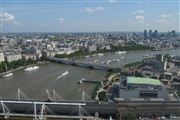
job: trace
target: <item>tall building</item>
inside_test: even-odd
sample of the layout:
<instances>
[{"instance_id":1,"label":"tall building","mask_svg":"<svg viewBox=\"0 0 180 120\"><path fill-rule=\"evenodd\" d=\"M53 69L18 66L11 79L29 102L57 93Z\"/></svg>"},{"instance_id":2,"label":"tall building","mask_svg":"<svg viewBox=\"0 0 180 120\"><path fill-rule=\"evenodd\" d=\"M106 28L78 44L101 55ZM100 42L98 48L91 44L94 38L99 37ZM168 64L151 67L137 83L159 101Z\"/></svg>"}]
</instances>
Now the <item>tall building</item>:
<instances>
[{"instance_id":1,"label":"tall building","mask_svg":"<svg viewBox=\"0 0 180 120\"><path fill-rule=\"evenodd\" d=\"M172 30L171 32L173 37L175 37L176 34L175 30Z\"/></svg>"},{"instance_id":2,"label":"tall building","mask_svg":"<svg viewBox=\"0 0 180 120\"><path fill-rule=\"evenodd\" d=\"M150 28L149 33L149 39L152 39L152 30Z\"/></svg>"},{"instance_id":3,"label":"tall building","mask_svg":"<svg viewBox=\"0 0 180 120\"><path fill-rule=\"evenodd\" d=\"M154 32L154 36L152 36L156 38L158 35L158 31L156 29Z\"/></svg>"},{"instance_id":4,"label":"tall building","mask_svg":"<svg viewBox=\"0 0 180 120\"><path fill-rule=\"evenodd\" d=\"M147 39L148 37L148 35L147 30L144 30L144 39Z\"/></svg>"}]
</instances>

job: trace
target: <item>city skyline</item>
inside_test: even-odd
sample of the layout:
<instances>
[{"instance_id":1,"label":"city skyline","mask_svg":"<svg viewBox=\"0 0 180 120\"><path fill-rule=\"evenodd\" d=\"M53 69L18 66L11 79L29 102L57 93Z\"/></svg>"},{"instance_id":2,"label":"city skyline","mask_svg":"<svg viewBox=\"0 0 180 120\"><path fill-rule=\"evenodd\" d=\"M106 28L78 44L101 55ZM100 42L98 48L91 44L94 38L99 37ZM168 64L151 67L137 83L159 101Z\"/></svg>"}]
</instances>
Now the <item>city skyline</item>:
<instances>
[{"instance_id":1,"label":"city skyline","mask_svg":"<svg viewBox=\"0 0 180 120\"><path fill-rule=\"evenodd\" d=\"M32 0L28 1L22 0L2 0L2 14L0 14L1 19L3 26L2 32L110 32L133 31L142 31L145 29L150 29L154 30L156 29L161 32L165 32L173 30L180 32L179 17L180 17L179 6L180 3L179 0L174 0L170 1L166 0L162 1L148 0L137 0L135 1L131 0L127 1L123 0L79 0L78 1L70 0L65 1L63 0L55 0L51 1L45 0Z\"/></svg>"}]
</instances>

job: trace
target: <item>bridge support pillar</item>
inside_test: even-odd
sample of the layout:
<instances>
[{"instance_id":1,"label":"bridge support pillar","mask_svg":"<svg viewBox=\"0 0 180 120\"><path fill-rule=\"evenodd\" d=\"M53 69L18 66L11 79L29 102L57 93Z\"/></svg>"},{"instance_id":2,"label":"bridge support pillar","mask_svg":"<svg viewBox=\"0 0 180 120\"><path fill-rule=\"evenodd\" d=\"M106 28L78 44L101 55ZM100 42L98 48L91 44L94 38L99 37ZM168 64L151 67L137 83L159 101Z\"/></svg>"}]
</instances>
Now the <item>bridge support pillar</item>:
<instances>
[{"instance_id":1,"label":"bridge support pillar","mask_svg":"<svg viewBox=\"0 0 180 120\"><path fill-rule=\"evenodd\" d=\"M53 98L56 102L56 92L53 88Z\"/></svg>"},{"instance_id":2,"label":"bridge support pillar","mask_svg":"<svg viewBox=\"0 0 180 120\"><path fill-rule=\"evenodd\" d=\"M34 103L34 120L38 120L37 115L37 110L36 103Z\"/></svg>"},{"instance_id":3,"label":"bridge support pillar","mask_svg":"<svg viewBox=\"0 0 180 120\"><path fill-rule=\"evenodd\" d=\"M8 108L7 107L4 103L5 102L1 101L1 105L4 115L5 120L6 119L9 118L8 114L10 113Z\"/></svg>"},{"instance_id":4,"label":"bridge support pillar","mask_svg":"<svg viewBox=\"0 0 180 120\"><path fill-rule=\"evenodd\" d=\"M81 105L78 105L78 111L79 113L78 114L80 118L79 120L83 120L83 115L81 111Z\"/></svg>"},{"instance_id":5,"label":"bridge support pillar","mask_svg":"<svg viewBox=\"0 0 180 120\"><path fill-rule=\"evenodd\" d=\"M20 100L22 98L20 97L21 95L20 96L21 91L19 87L18 89L17 94L17 100Z\"/></svg>"},{"instance_id":6,"label":"bridge support pillar","mask_svg":"<svg viewBox=\"0 0 180 120\"><path fill-rule=\"evenodd\" d=\"M45 107L45 103L43 103L41 109L40 113L39 118L38 120L46 120L45 116L44 118Z\"/></svg>"},{"instance_id":7,"label":"bridge support pillar","mask_svg":"<svg viewBox=\"0 0 180 120\"><path fill-rule=\"evenodd\" d=\"M81 99L84 103L85 99L85 93L83 89Z\"/></svg>"}]
</instances>

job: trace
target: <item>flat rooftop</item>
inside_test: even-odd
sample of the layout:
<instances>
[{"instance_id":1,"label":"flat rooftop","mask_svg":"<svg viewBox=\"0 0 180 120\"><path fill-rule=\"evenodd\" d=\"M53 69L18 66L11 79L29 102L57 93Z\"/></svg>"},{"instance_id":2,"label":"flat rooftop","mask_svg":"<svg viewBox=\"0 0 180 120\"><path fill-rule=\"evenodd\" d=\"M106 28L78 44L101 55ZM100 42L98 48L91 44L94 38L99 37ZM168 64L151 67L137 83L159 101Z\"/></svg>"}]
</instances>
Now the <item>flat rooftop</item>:
<instances>
[{"instance_id":1,"label":"flat rooftop","mask_svg":"<svg viewBox=\"0 0 180 120\"><path fill-rule=\"evenodd\" d=\"M127 84L142 84L151 85L155 85L160 86L161 84L160 80L156 79L147 78L137 77L127 77Z\"/></svg>"}]
</instances>

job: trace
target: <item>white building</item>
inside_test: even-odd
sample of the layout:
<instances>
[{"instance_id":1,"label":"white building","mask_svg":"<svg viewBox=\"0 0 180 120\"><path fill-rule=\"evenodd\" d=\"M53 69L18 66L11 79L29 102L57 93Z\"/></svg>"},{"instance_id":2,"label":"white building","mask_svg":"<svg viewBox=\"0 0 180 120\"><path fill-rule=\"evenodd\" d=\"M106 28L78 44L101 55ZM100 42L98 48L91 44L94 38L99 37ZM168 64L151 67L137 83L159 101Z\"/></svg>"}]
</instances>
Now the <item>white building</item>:
<instances>
[{"instance_id":1,"label":"white building","mask_svg":"<svg viewBox=\"0 0 180 120\"><path fill-rule=\"evenodd\" d=\"M4 54L2 53L0 53L0 63L4 61L5 61L4 56Z\"/></svg>"},{"instance_id":2,"label":"white building","mask_svg":"<svg viewBox=\"0 0 180 120\"><path fill-rule=\"evenodd\" d=\"M88 52L92 52L97 50L97 49L96 45L92 45L88 47Z\"/></svg>"},{"instance_id":3,"label":"white building","mask_svg":"<svg viewBox=\"0 0 180 120\"><path fill-rule=\"evenodd\" d=\"M22 59L22 54L20 53L9 53L7 54L6 55L6 60L9 62L15 61L21 59Z\"/></svg>"}]
</instances>

